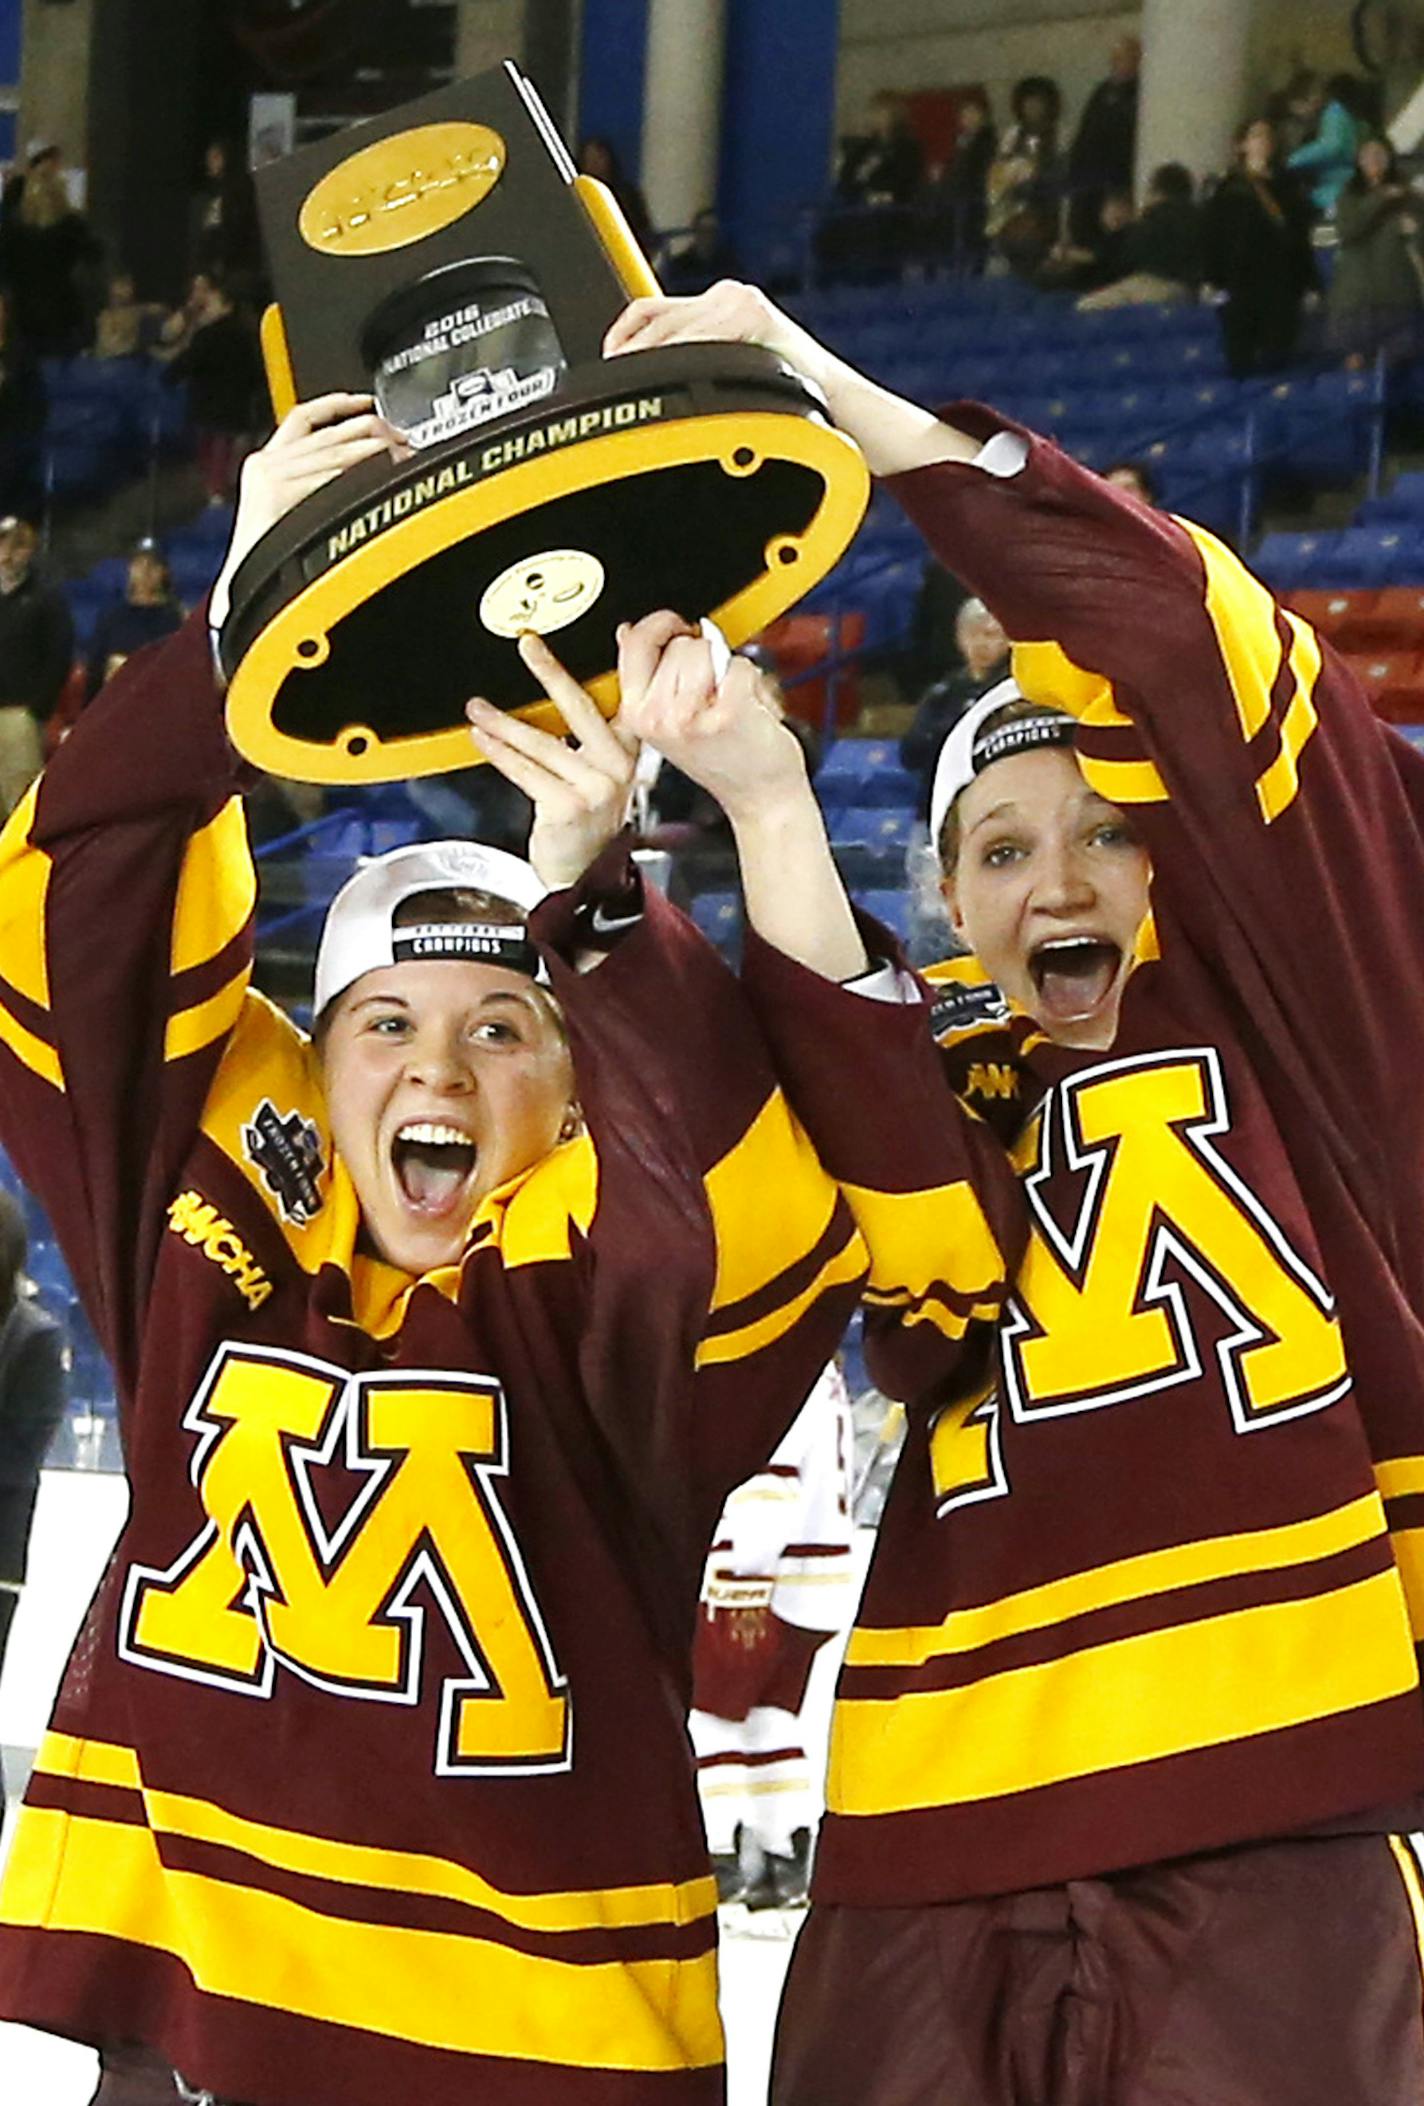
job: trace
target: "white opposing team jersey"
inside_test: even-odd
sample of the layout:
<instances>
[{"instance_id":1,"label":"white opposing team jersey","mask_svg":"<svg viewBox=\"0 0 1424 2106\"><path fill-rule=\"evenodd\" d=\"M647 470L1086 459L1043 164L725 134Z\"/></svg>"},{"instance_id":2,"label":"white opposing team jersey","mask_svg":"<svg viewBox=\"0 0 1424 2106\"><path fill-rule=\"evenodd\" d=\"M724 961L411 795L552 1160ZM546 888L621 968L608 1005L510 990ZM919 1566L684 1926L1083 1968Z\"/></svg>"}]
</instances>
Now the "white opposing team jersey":
<instances>
[{"instance_id":1,"label":"white opposing team jersey","mask_svg":"<svg viewBox=\"0 0 1424 2106\"><path fill-rule=\"evenodd\" d=\"M702 1600L710 1606L747 1605L747 1589L728 1585L729 1580L762 1582L755 1593L786 1622L814 1630L834 1631L844 1624L853 1577L850 1470L853 1448L849 1398L840 1370L833 1362L825 1369L769 1463L728 1497L709 1559Z\"/></svg>"}]
</instances>

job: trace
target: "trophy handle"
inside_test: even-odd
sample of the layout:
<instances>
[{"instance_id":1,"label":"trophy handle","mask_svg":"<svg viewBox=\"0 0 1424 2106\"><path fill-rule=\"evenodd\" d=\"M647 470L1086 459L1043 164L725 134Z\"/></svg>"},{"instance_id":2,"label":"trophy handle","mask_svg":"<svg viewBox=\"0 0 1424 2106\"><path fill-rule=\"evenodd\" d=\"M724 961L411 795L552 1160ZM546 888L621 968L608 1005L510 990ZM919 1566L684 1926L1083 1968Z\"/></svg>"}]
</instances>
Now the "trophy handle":
<instances>
[{"instance_id":1,"label":"trophy handle","mask_svg":"<svg viewBox=\"0 0 1424 2106\"><path fill-rule=\"evenodd\" d=\"M621 208L610 189L597 178L581 174L573 179L572 187L583 205L629 299L658 296L661 289L629 226Z\"/></svg>"},{"instance_id":2,"label":"trophy handle","mask_svg":"<svg viewBox=\"0 0 1424 2106\"><path fill-rule=\"evenodd\" d=\"M298 400L282 309L275 301L264 310L260 325L260 344L275 421L280 422L296 404Z\"/></svg>"}]
</instances>

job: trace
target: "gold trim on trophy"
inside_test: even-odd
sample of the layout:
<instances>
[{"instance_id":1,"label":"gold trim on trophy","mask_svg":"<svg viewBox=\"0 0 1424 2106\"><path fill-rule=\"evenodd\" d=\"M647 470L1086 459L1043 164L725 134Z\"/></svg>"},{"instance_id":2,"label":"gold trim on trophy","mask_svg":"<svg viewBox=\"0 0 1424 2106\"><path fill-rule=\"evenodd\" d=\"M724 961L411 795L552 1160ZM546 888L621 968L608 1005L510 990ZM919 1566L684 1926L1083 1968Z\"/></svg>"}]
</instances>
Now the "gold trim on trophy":
<instances>
[{"instance_id":1,"label":"gold trim on trophy","mask_svg":"<svg viewBox=\"0 0 1424 2106\"><path fill-rule=\"evenodd\" d=\"M383 741L369 725L353 721L324 746L285 736L272 721L272 699L287 680L324 663L330 653L330 630L350 609L451 543L580 488L612 485L622 504L637 504L637 473L698 459L716 462L728 476L744 475L748 450L815 467L824 479L824 496L803 535L777 535L767 550L765 567L752 583L710 613L733 645L760 631L795 601L845 547L865 510L869 478L863 459L851 440L821 421L753 410L611 432L564 453L524 462L407 517L352 552L284 604L246 652L227 690L227 722L235 746L258 767L292 779L331 783L379 782L442 773L479 759L468 726ZM619 697L615 670L587 682L587 690L606 715L613 715ZM512 712L543 728L564 733L564 721L553 705L543 702ZM451 608L451 621L480 621L479 608Z\"/></svg>"},{"instance_id":2,"label":"gold trim on trophy","mask_svg":"<svg viewBox=\"0 0 1424 2106\"><path fill-rule=\"evenodd\" d=\"M298 401L283 313L280 306L274 302L265 309L260 322L260 347L275 421L280 423Z\"/></svg>"}]
</instances>

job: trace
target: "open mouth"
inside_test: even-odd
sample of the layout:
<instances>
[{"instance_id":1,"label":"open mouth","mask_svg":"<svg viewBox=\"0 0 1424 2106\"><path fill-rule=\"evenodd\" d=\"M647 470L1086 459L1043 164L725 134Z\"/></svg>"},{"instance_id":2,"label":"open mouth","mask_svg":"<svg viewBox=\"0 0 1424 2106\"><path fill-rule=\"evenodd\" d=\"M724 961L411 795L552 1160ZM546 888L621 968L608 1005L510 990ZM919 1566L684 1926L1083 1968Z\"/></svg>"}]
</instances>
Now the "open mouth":
<instances>
[{"instance_id":1,"label":"open mouth","mask_svg":"<svg viewBox=\"0 0 1424 2106\"><path fill-rule=\"evenodd\" d=\"M409 1122L400 1128L392 1144L392 1161L397 1182L408 1205L417 1212L440 1218L453 1213L466 1199L479 1156L475 1141L455 1127L435 1122Z\"/></svg>"},{"instance_id":2,"label":"open mouth","mask_svg":"<svg viewBox=\"0 0 1424 2106\"><path fill-rule=\"evenodd\" d=\"M1082 1021L1094 1015L1108 996L1116 980L1123 959L1120 947L1103 937L1077 936L1051 939L1037 946L1029 958L1029 968L1037 993L1044 1020L1064 1024Z\"/></svg>"}]
</instances>

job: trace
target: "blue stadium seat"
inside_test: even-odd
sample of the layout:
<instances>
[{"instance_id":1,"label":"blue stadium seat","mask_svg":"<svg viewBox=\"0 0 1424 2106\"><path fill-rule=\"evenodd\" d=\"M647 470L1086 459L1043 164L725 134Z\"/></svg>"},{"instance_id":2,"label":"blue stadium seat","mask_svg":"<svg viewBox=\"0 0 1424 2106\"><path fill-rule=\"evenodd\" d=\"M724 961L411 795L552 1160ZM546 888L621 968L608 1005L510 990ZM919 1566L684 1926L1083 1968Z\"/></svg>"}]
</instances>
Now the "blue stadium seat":
<instances>
[{"instance_id":1,"label":"blue stadium seat","mask_svg":"<svg viewBox=\"0 0 1424 2106\"><path fill-rule=\"evenodd\" d=\"M867 846L882 852L893 850L902 852L909 847L915 816L913 809L881 806L846 806L828 810L828 817L833 841L838 844Z\"/></svg>"},{"instance_id":2,"label":"blue stadium seat","mask_svg":"<svg viewBox=\"0 0 1424 2106\"><path fill-rule=\"evenodd\" d=\"M1355 512L1354 523L1360 525L1373 524L1382 525L1389 521L1424 522L1424 471L1399 474L1390 490L1364 502Z\"/></svg>"},{"instance_id":3,"label":"blue stadium seat","mask_svg":"<svg viewBox=\"0 0 1424 2106\"><path fill-rule=\"evenodd\" d=\"M178 599L191 606L203 598L213 583L221 564L222 548L217 546L207 549L181 548L175 545L169 549L169 566L174 592Z\"/></svg>"},{"instance_id":4,"label":"blue stadium seat","mask_svg":"<svg viewBox=\"0 0 1424 2106\"><path fill-rule=\"evenodd\" d=\"M97 588L85 577L66 582L64 590L74 628L76 644L80 651L87 651L100 615L112 602L114 596L105 589Z\"/></svg>"},{"instance_id":5,"label":"blue stadium seat","mask_svg":"<svg viewBox=\"0 0 1424 2106\"><path fill-rule=\"evenodd\" d=\"M1424 528L1399 525L1348 527L1337 536L1331 555L1331 574L1327 582L1341 586L1400 585L1424 584Z\"/></svg>"},{"instance_id":6,"label":"blue stadium seat","mask_svg":"<svg viewBox=\"0 0 1424 2106\"><path fill-rule=\"evenodd\" d=\"M46 439L42 455L42 471L46 492L61 498L98 495L111 485L114 480L110 456L105 446L87 438L71 438Z\"/></svg>"},{"instance_id":7,"label":"blue stadium seat","mask_svg":"<svg viewBox=\"0 0 1424 2106\"><path fill-rule=\"evenodd\" d=\"M209 505L167 538L170 556L189 549L217 550L220 554L224 551L231 532L234 513L233 507L228 505Z\"/></svg>"},{"instance_id":8,"label":"blue stadium seat","mask_svg":"<svg viewBox=\"0 0 1424 2106\"><path fill-rule=\"evenodd\" d=\"M740 938L742 923L742 911L739 896L729 893L704 893L696 896L691 902L690 915L695 925L719 950L728 951L736 945Z\"/></svg>"},{"instance_id":9,"label":"blue stadium seat","mask_svg":"<svg viewBox=\"0 0 1424 2106\"><path fill-rule=\"evenodd\" d=\"M1339 582L1333 563L1335 547L1341 536L1337 533L1298 533L1278 532L1266 535L1255 552L1252 566L1265 582L1281 593L1317 585L1330 586Z\"/></svg>"},{"instance_id":10,"label":"blue stadium seat","mask_svg":"<svg viewBox=\"0 0 1424 2106\"><path fill-rule=\"evenodd\" d=\"M1348 482L1360 471L1367 460L1371 423L1376 411L1376 384L1373 374L1340 372L1303 376L1278 382L1270 389L1262 405L1263 427L1273 447L1283 450L1286 461L1300 474L1313 482Z\"/></svg>"},{"instance_id":11,"label":"blue stadium seat","mask_svg":"<svg viewBox=\"0 0 1424 2106\"><path fill-rule=\"evenodd\" d=\"M838 739L828 751L816 776L816 792L825 809L901 807L912 803L917 793L916 779L901 767L897 742L849 737Z\"/></svg>"},{"instance_id":12,"label":"blue stadium seat","mask_svg":"<svg viewBox=\"0 0 1424 2106\"><path fill-rule=\"evenodd\" d=\"M903 941L908 939L912 903L911 895L907 889L878 888L859 892L856 903Z\"/></svg>"}]
</instances>

